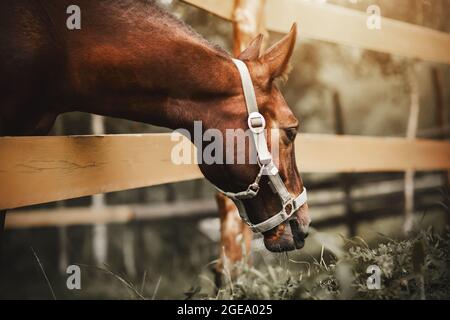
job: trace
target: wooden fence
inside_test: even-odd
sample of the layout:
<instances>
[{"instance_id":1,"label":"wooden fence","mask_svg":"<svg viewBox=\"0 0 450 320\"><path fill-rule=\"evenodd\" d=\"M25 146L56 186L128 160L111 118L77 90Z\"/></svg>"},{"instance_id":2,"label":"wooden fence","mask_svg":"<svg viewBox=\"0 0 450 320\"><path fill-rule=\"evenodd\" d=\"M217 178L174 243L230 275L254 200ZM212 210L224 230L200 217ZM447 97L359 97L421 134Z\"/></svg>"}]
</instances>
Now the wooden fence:
<instances>
[{"instance_id":1,"label":"wooden fence","mask_svg":"<svg viewBox=\"0 0 450 320\"><path fill-rule=\"evenodd\" d=\"M174 143L167 134L150 135L126 135L39 137L0 137L0 209L7 209L96 194L201 178L201 174L196 165L175 165L171 160L171 151ZM297 0L267 0L266 5L267 28L271 31L286 32L294 21L298 22L301 36L321 40L441 63L450 63L450 38L448 34L401 22L383 18L381 31L366 29L367 14L331 5L305 3ZM380 137L338 136L332 135L300 135L296 142L298 166L301 172L400 172L450 170L450 142L441 141ZM234 0L183 0L228 20L233 18ZM108 217L96 217L103 222L118 219L113 214ZM125 209L119 216L128 215Z\"/></svg>"},{"instance_id":2,"label":"wooden fence","mask_svg":"<svg viewBox=\"0 0 450 320\"><path fill-rule=\"evenodd\" d=\"M201 178L202 174L196 165L176 165L171 160L171 151L176 142L171 141L170 134L149 134L144 135L67 136L61 137L5 137L0 139L0 209L8 209L96 194ZM382 138L353 136L309 135L300 135L296 142L297 159L300 172L382 172L412 170L431 170L450 169L450 146L448 142L425 140L415 140L411 141L400 138Z\"/></svg>"},{"instance_id":3,"label":"wooden fence","mask_svg":"<svg viewBox=\"0 0 450 320\"><path fill-rule=\"evenodd\" d=\"M382 17L382 29L369 30L366 23L368 15L362 12L328 4L320 4L296 0L265 0L266 25L269 30L281 33L287 33L290 29L293 22L297 22L299 27L299 37L319 40L397 55L440 63L450 64L450 34ZM230 21L234 15L234 6L235 0L181 0Z\"/></svg>"}]
</instances>

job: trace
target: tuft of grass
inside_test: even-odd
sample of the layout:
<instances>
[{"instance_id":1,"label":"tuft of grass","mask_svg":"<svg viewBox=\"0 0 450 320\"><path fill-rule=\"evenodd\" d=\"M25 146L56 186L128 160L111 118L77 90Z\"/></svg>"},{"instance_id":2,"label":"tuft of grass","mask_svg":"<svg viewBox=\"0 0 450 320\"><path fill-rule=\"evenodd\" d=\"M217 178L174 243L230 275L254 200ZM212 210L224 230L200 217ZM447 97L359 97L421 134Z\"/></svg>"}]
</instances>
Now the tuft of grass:
<instances>
[{"instance_id":1,"label":"tuft of grass","mask_svg":"<svg viewBox=\"0 0 450 320\"><path fill-rule=\"evenodd\" d=\"M406 240L397 240L385 238L385 242L371 249L362 239L345 239L343 248L335 248L331 249L324 246L319 258L312 257L310 261L295 261L286 257L284 263L272 264L257 268L244 263L238 265L239 274L235 279L225 282L225 286L218 290L213 290L209 293L197 289L191 298L208 299L244 300L249 299L400 299L450 299L450 230L441 235L437 234L430 228L422 231L417 231ZM367 284L368 277L367 268L372 265L377 265L381 270L381 290L369 290ZM324 259L324 253L328 253L328 257ZM293 264L297 268L290 268Z\"/></svg>"},{"instance_id":2,"label":"tuft of grass","mask_svg":"<svg viewBox=\"0 0 450 320\"><path fill-rule=\"evenodd\" d=\"M42 273L49 288L52 296L53 300L56 300L56 296L52 286L46 272L45 271L44 267L39 258L33 247L30 247L31 250L39 266Z\"/></svg>"},{"instance_id":3,"label":"tuft of grass","mask_svg":"<svg viewBox=\"0 0 450 320\"><path fill-rule=\"evenodd\" d=\"M145 273L143 278L141 290L139 291L133 283L125 278L125 277L115 273L109 269L109 268L105 263L105 267L96 266L92 266L84 264L78 264L79 266L89 268L95 269L99 271L109 275L116 279L121 284L126 288L127 288L130 294L131 298L142 300L146 300L146 298L142 293L142 292L145 287L145 281L146 273ZM158 291L159 284L161 279L159 279L157 286L155 289L153 299L156 294L157 289Z\"/></svg>"}]
</instances>

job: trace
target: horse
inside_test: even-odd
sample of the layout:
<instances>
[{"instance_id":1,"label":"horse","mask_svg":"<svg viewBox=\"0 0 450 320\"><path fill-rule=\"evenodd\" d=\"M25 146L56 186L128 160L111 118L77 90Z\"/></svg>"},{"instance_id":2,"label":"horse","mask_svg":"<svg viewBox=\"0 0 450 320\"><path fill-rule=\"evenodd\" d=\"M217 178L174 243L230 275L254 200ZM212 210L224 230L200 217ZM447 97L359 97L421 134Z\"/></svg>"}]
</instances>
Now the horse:
<instances>
[{"instance_id":1,"label":"horse","mask_svg":"<svg viewBox=\"0 0 450 320\"><path fill-rule=\"evenodd\" d=\"M264 120L265 130L279 130L279 163L270 170L275 176L261 175L261 163L227 164L199 164L199 168L207 179L230 198L245 190L253 196L239 199L240 206L245 212L249 223L253 226L272 221L268 228L254 228L263 234L266 248L276 253L303 248L310 220L306 199L297 207L293 207L294 202L283 203L276 191L282 189L285 197L291 199L306 192L296 164L294 142L300 124L280 92L277 80L287 77L290 61L295 45L297 33L295 24L288 34L263 53L260 49L263 36L257 36L235 61L225 50L208 42L188 26L151 1L128 0L76 1L81 10L81 29L70 30L66 27L67 9L72 2L68 0L7 0L0 3L0 132L2 136L47 135L59 114L77 111L126 119L173 129L186 129L193 137L194 122L201 121L204 130L214 128L224 133L228 128L247 130L254 119L257 124ZM253 91L258 118L249 119L248 90ZM251 79L251 89L243 83L246 71ZM0 212L0 229L2 233L6 212ZM273 142L267 141L263 148L271 149ZM257 190L252 189L255 185L255 177L258 178ZM273 225L279 216L286 217ZM263 134L258 134L259 139L265 139Z\"/></svg>"}]
</instances>

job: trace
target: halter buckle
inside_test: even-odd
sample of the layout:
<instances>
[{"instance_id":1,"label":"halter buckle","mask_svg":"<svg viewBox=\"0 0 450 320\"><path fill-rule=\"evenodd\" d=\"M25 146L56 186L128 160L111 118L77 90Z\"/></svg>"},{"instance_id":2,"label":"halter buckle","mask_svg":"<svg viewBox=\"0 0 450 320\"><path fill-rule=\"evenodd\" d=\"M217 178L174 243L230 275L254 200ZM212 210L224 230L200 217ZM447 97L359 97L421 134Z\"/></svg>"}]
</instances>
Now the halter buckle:
<instances>
[{"instance_id":1,"label":"halter buckle","mask_svg":"<svg viewBox=\"0 0 450 320\"><path fill-rule=\"evenodd\" d=\"M254 183L250 185L249 186L249 191L253 191L256 195L259 191L260 187L258 183Z\"/></svg>"},{"instance_id":2,"label":"halter buckle","mask_svg":"<svg viewBox=\"0 0 450 320\"><path fill-rule=\"evenodd\" d=\"M256 183L251 184L249 187L251 190L255 191L259 190L259 184L255 182Z\"/></svg>"},{"instance_id":3,"label":"halter buckle","mask_svg":"<svg viewBox=\"0 0 450 320\"><path fill-rule=\"evenodd\" d=\"M256 134L259 134L263 132L266 126L266 122L264 117L258 112L251 112L248 118L248 125L251 131Z\"/></svg>"}]
</instances>

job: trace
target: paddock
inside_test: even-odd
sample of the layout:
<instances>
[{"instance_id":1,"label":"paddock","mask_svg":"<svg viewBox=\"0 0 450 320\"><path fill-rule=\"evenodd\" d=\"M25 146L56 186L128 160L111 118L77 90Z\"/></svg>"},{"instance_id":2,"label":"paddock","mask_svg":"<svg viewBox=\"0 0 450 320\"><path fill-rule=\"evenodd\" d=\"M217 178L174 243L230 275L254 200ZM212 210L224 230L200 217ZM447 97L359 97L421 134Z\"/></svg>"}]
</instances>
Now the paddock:
<instances>
[{"instance_id":1,"label":"paddock","mask_svg":"<svg viewBox=\"0 0 450 320\"><path fill-rule=\"evenodd\" d=\"M338 90L332 90L331 133L301 133L295 141L297 166L300 172L327 178L308 181L312 194L311 208L333 210L334 206L343 206L344 215L331 214L313 225L318 231L343 225L351 236L357 235L357 225L388 217L402 217L402 226L407 231L417 213L433 207L438 189L447 187L450 181L449 100L444 81L450 62L450 35L442 31L383 17L381 30L371 30L366 27L368 13L331 4L321 4L291 0L239 1L229 0L183 0L182 7L189 12L200 10L208 12L202 19L224 19L234 30L233 46L239 46L242 38L261 31L277 35L288 32L292 22L297 22L301 41L298 50L302 50L303 41L313 41L351 49L378 52L411 64L425 63L430 71L431 89L436 101L435 105L421 105L418 72L405 69L405 77L410 83L408 114L404 114L406 129L403 136L375 136L351 134L346 131L348 112L344 117L345 104ZM202 183L203 176L195 163L176 165L171 160L171 152L175 144L170 133L130 134L104 134L104 118L92 119L92 135L63 135L28 137L0 137L0 210L11 210L6 217L6 228L11 231L57 227L61 230L68 227L133 224L143 221L147 223L164 220L213 218L217 211L215 202L208 197L151 203L107 204L103 194L127 190L161 186L166 186L165 199L171 199L173 185L182 182ZM98 198L88 205L65 207L53 203L93 195ZM419 127L420 115L431 111L435 114L433 124L424 129ZM358 205L371 201L383 202L384 208L367 208L358 213ZM138 259L134 250L131 257L123 257L129 271L133 269L129 261ZM239 20L239 12L244 12L248 20ZM396 208L388 212L385 207Z\"/></svg>"}]
</instances>

